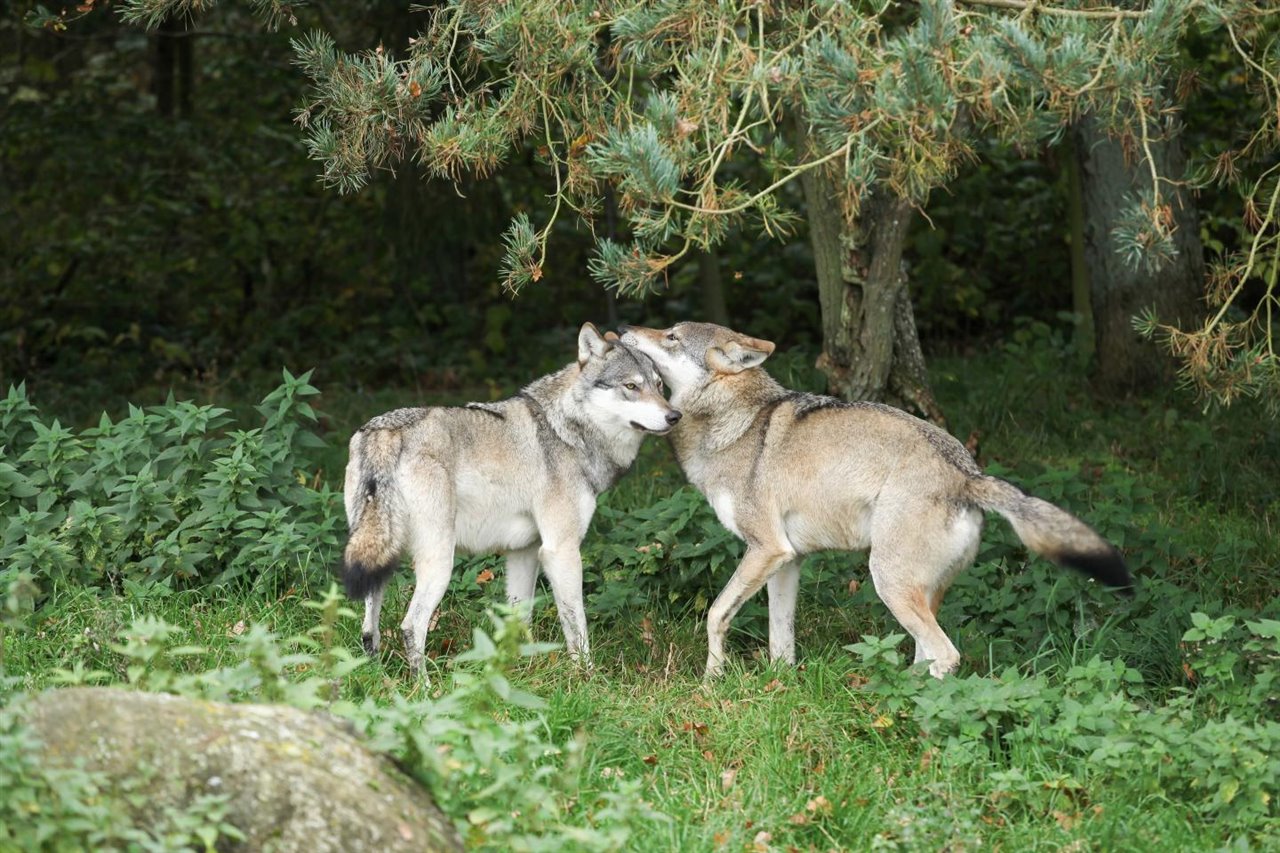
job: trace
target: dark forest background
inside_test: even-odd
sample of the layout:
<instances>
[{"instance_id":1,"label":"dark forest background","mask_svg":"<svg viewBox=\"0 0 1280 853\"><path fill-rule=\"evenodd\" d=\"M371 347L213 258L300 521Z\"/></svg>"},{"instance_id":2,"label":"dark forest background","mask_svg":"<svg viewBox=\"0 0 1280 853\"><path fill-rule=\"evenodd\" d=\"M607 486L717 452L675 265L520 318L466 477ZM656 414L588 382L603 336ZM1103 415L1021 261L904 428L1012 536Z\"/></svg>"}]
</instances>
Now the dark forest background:
<instances>
[{"instance_id":1,"label":"dark forest background","mask_svg":"<svg viewBox=\"0 0 1280 853\"><path fill-rule=\"evenodd\" d=\"M556 223L544 278L513 299L498 284L502 232L512 215L543 206L550 178L530 150L486 181L425 180L410 162L353 196L325 190L291 117L306 93L288 41L306 28L323 27L349 47L402 44L422 22L399 2L321 3L297 10L298 24L272 33L247 9L232 3L150 33L100 9L63 29L24 25L25 4L10 4L0 19L2 133L0 152L0 384L26 381L33 396L86 417L125 398L147 399L169 388L205 395L267 387L282 366L315 367L323 385L398 386L429 392L511 385L566 361L572 330L584 320L667 323L684 318L717 318L813 360L821 344L816 282L799 186L787 186L785 201L801 212L799 232L785 242L737 232L713 252L681 260L653 296L618 301L586 275L591 237L574 217ZM961 355L984 350L1039 321L1072 337L1069 148L1015 150L990 144L980 148L981 158L915 216L904 255L925 354ZM1212 43L1186 47L1202 51L1198 88L1184 113L1187 150L1211 150L1249 129L1232 125L1245 82ZM1237 195L1207 190L1196 198L1206 253L1238 245L1243 228Z\"/></svg>"}]
</instances>

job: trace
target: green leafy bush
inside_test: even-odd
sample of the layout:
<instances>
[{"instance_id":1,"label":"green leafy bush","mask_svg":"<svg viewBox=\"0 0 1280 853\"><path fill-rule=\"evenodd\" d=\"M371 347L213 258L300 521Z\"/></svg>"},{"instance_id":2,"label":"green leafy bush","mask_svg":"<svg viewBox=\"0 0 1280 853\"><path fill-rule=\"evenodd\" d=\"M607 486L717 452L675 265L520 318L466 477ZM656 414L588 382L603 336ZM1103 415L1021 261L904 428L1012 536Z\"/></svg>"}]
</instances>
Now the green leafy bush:
<instances>
[{"instance_id":1,"label":"green leafy bush","mask_svg":"<svg viewBox=\"0 0 1280 853\"><path fill-rule=\"evenodd\" d=\"M310 430L317 416L305 399L319 392L308 383L310 372L295 377L286 370L283 383L257 406L261 425L238 429L224 408L170 400L164 406L130 409L129 415L115 423L104 414L96 427L75 432L57 421L43 422L21 386L11 388L0 406L0 581L26 571L44 589L63 584L119 587L125 580L182 585L222 583L239 578L262 580L327 564L333 557L342 523L339 495L326 485L309 484L302 452L323 444Z\"/></svg>"},{"instance_id":2,"label":"green leafy bush","mask_svg":"<svg viewBox=\"0 0 1280 853\"><path fill-rule=\"evenodd\" d=\"M924 676L918 667L903 671L896 648L902 637L868 638L847 648L860 658L859 690L874 696L885 713L885 728L900 723L927 736L949 767L980 781L986 796L1006 809L1026 809L1046 815L1061 805L1061 797L1081 801L1091 786L1131 788L1137 797L1158 796L1182 802L1204 818L1219 821L1225 832L1259 833L1275 839L1280 828L1280 723L1275 721L1276 684L1280 674L1280 624L1268 619L1239 626L1229 617L1217 620L1196 612L1186 637L1200 684L1161 693L1147 685L1139 672L1118 660L1094 656L1054 671L1028 672L1012 667L991 675L937 680Z\"/></svg>"},{"instance_id":3,"label":"green leafy bush","mask_svg":"<svg viewBox=\"0 0 1280 853\"><path fill-rule=\"evenodd\" d=\"M741 554L741 543L721 525L707 502L693 487L685 486L645 507L621 509L614 506L617 492L606 493L599 503L593 534L584 542L583 564L597 570L587 581L595 583L590 599L594 611L614 615L646 601L679 602L703 611L736 566Z\"/></svg>"}]
</instances>

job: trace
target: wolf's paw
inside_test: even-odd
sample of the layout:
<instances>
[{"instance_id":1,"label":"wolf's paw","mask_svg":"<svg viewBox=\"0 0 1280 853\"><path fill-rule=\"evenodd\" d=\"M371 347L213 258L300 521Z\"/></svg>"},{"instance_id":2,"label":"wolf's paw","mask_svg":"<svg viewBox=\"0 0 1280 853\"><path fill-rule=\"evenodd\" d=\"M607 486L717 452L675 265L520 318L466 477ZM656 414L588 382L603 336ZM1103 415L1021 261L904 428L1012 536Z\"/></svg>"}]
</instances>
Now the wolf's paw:
<instances>
[{"instance_id":1,"label":"wolf's paw","mask_svg":"<svg viewBox=\"0 0 1280 853\"><path fill-rule=\"evenodd\" d=\"M375 657L378 651L380 638L376 632L362 634L362 642L365 653L368 657Z\"/></svg>"}]
</instances>

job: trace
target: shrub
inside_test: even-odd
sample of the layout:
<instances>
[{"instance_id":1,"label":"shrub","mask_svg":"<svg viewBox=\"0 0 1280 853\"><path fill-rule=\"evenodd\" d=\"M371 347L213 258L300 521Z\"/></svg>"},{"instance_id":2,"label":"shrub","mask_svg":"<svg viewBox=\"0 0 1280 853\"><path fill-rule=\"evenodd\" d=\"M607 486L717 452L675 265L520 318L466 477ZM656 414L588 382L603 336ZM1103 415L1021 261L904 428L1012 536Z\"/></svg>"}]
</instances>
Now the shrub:
<instances>
[{"instance_id":1,"label":"shrub","mask_svg":"<svg viewBox=\"0 0 1280 853\"><path fill-rule=\"evenodd\" d=\"M286 370L283 383L256 407L263 421L257 426L238 429L224 408L170 400L164 405L145 409L131 406L128 416L115 423L104 414L96 427L75 432L55 421L43 422L21 386L11 388L0 406L0 452L0 582L26 571L43 588L66 584L119 588L125 580L178 586L226 582L240 578L261 581L328 563L333 557L342 520L339 496L326 485L308 482L304 452L323 444L310 430L317 416L305 399L319 392L308 383L310 372L295 377Z\"/></svg>"},{"instance_id":2,"label":"shrub","mask_svg":"<svg viewBox=\"0 0 1280 853\"><path fill-rule=\"evenodd\" d=\"M924 677L918 667L903 671L896 648L902 637L869 638L848 647L861 660L860 687L884 709L883 728L900 721L926 735L955 773L969 771L987 797L1005 807L1050 814L1062 793L1081 801L1086 788L1099 784L1132 791L1135 798L1159 796L1182 802L1205 818L1218 821L1227 833L1280 833L1280 723L1275 722L1276 685L1280 672L1280 623L1266 619L1240 626L1228 617L1216 621L1198 612L1186 637L1201 684L1159 695L1145 684L1140 673L1120 661L1094 656L1054 672L1027 672L1011 667L992 675L938 680Z\"/></svg>"}]
</instances>

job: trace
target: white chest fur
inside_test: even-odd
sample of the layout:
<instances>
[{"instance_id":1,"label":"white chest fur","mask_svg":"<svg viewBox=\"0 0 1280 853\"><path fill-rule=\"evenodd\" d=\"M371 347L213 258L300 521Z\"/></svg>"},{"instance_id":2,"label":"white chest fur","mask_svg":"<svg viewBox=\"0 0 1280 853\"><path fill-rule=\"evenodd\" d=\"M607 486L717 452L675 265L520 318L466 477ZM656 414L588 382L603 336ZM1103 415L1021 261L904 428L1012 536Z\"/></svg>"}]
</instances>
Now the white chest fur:
<instances>
[{"instance_id":1,"label":"white chest fur","mask_svg":"<svg viewBox=\"0 0 1280 853\"><path fill-rule=\"evenodd\" d=\"M709 501L719 520L729 531L740 538L742 534L736 523L735 511L736 507L732 494L727 490L711 491L708 496Z\"/></svg>"}]
</instances>

